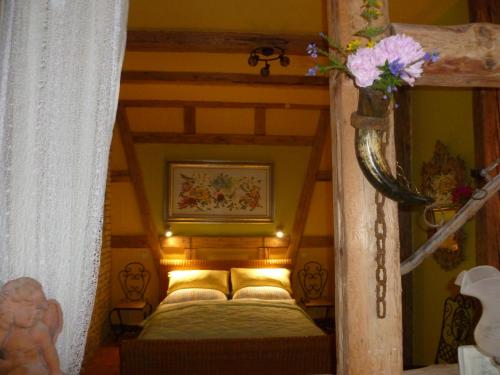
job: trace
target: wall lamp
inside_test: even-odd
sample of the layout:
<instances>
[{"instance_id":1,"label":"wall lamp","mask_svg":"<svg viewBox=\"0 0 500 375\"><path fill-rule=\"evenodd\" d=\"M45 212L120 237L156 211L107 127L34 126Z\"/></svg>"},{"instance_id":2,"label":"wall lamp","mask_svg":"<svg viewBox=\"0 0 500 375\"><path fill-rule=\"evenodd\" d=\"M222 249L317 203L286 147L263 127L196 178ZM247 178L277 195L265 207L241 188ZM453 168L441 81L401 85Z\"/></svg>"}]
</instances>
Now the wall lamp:
<instances>
[{"instance_id":1,"label":"wall lamp","mask_svg":"<svg viewBox=\"0 0 500 375\"><path fill-rule=\"evenodd\" d=\"M283 238L285 234L282 228L280 227L279 226L276 230L275 234L277 238Z\"/></svg>"},{"instance_id":2,"label":"wall lamp","mask_svg":"<svg viewBox=\"0 0 500 375\"><path fill-rule=\"evenodd\" d=\"M170 237L174 234L173 233L172 229L170 225L169 224L166 228L165 233L165 237L169 238Z\"/></svg>"},{"instance_id":3,"label":"wall lamp","mask_svg":"<svg viewBox=\"0 0 500 375\"><path fill-rule=\"evenodd\" d=\"M279 60L281 66L285 67L290 64L290 58L285 55L285 49L278 47L267 47L259 47L252 50L248 59L248 64L253 67L257 66L260 61L265 63L264 67L262 67L260 71L260 75L265 77L269 76L270 72L270 66L269 62Z\"/></svg>"}]
</instances>

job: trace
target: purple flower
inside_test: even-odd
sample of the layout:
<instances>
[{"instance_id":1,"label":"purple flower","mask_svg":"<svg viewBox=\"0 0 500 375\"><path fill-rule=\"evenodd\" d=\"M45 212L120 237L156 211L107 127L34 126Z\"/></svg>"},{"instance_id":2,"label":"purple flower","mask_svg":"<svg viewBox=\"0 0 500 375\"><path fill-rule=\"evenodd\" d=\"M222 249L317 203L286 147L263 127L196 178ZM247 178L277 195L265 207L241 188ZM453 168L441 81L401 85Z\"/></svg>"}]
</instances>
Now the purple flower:
<instances>
[{"instance_id":1,"label":"purple flower","mask_svg":"<svg viewBox=\"0 0 500 375\"><path fill-rule=\"evenodd\" d=\"M378 67L384 65L385 61L382 56L375 53L374 48L360 48L355 53L348 56L347 62L346 66L354 77L357 87L368 87L372 85L374 81L379 78L382 72Z\"/></svg>"},{"instance_id":2,"label":"purple flower","mask_svg":"<svg viewBox=\"0 0 500 375\"><path fill-rule=\"evenodd\" d=\"M306 50L307 54L311 56L313 58L317 58L318 56L318 49L316 44L315 43L311 43L307 46Z\"/></svg>"},{"instance_id":3,"label":"purple flower","mask_svg":"<svg viewBox=\"0 0 500 375\"><path fill-rule=\"evenodd\" d=\"M413 85L415 79L421 76L422 72L423 59L425 54L421 45L412 38L402 34L398 34L382 39L373 49L377 59L383 58L381 66L387 60L391 65L397 61L399 68L402 63L402 67L399 71L399 76L410 85Z\"/></svg>"},{"instance_id":4,"label":"purple flower","mask_svg":"<svg viewBox=\"0 0 500 375\"><path fill-rule=\"evenodd\" d=\"M400 62L400 60L399 58L395 60L391 62L390 62L388 66L390 71L392 75L397 77L399 76L401 72L405 67L404 63Z\"/></svg>"},{"instance_id":5,"label":"purple flower","mask_svg":"<svg viewBox=\"0 0 500 375\"><path fill-rule=\"evenodd\" d=\"M307 74L306 72L306 76L315 76L317 72L318 68L315 66L310 68L309 67Z\"/></svg>"},{"instance_id":6,"label":"purple flower","mask_svg":"<svg viewBox=\"0 0 500 375\"><path fill-rule=\"evenodd\" d=\"M435 51L431 53L427 52L425 53L424 58L423 56L425 62L430 62L434 63L438 61L440 57L439 54L439 52L435 52Z\"/></svg>"}]
</instances>

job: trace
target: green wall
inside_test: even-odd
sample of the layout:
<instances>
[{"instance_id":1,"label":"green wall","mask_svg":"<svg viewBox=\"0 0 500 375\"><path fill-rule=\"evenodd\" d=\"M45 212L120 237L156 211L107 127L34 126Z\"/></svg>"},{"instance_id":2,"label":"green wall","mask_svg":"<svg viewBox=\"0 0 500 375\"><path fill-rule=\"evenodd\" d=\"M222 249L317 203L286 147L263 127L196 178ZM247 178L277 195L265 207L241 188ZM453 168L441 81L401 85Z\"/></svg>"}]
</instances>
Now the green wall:
<instances>
[{"instance_id":1,"label":"green wall","mask_svg":"<svg viewBox=\"0 0 500 375\"><path fill-rule=\"evenodd\" d=\"M302 186L310 153L310 147L244 146L214 145L182 145L144 144L136 146L139 160L143 169L145 187L151 207L154 207L153 214L157 228L164 228L162 206L163 208L165 181L158 176L164 176L166 161L209 160L254 162L265 162L274 164L274 179L275 219L273 223L226 223L222 224L204 223L172 223L175 234L182 235L273 235L277 226L282 226L286 233L290 233Z\"/></svg>"},{"instance_id":2,"label":"green wall","mask_svg":"<svg viewBox=\"0 0 500 375\"><path fill-rule=\"evenodd\" d=\"M472 115L472 91L466 89L412 88L412 169L413 173L412 180L419 187L421 183L421 171L422 163L431 160L436 141L439 140L445 144L452 155L458 155L465 161L467 170L474 167L474 157ZM433 364L440 333L444 299L450 295L456 275L463 269L467 269L475 266L475 229L474 220L465 225L466 238L465 247L465 260L456 269L447 272L442 269L431 256L413 272L413 361L415 365ZM440 25L453 25L469 23L468 0L457 0L443 4L437 4L439 12L431 10L425 14L416 11L411 2L406 6L393 7L390 14L392 22L429 23ZM413 219L413 248L416 249L426 241L427 234L422 223L422 211L415 211ZM438 13L443 11L446 6L446 10L440 17Z\"/></svg>"},{"instance_id":3,"label":"green wall","mask_svg":"<svg viewBox=\"0 0 500 375\"><path fill-rule=\"evenodd\" d=\"M472 123L472 94L470 90L430 89L419 88L412 90L413 108L413 168L414 172L413 181L420 185L422 163L432 158L435 143L437 139L445 144L453 156L459 155L465 162L467 170L473 168L474 164L473 132ZM465 247L465 259L456 269L445 272L431 256L413 272L414 312L414 364L433 364L440 333L444 299L452 293L453 284L457 275L461 270L470 268L475 265L475 229L474 220L463 226L466 234ZM414 250L424 243L427 237L422 225L422 211L417 211L414 216Z\"/></svg>"}]
</instances>

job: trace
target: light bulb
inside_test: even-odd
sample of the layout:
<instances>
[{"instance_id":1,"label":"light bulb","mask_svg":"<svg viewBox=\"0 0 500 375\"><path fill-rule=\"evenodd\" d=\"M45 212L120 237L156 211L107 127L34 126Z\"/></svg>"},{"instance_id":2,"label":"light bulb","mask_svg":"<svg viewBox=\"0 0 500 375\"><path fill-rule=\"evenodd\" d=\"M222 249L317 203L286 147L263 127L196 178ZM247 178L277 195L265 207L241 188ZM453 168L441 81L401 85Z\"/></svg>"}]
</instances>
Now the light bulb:
<instances>
[{"instance_id":1,"label":"light bulb","mask_svg":"<svg viewBox=\"0 0 500 375\"><path fill-rule=\"evenodd\" d=\"M173 234L173 233L171 229L167 229L165 233L166 238L167 237L171 237Z\"/></svg>"},{"instance_id":2,"label":"light bulb","mask_svg":"<svg viewBox=\"0 0 500 375\"><path fill-rule=\"evenodd\" d=\"M276 237L281 238L285 237L284 236L284 234L283 230L279 229L276 232Z\"/></svg>"}]
</instances>

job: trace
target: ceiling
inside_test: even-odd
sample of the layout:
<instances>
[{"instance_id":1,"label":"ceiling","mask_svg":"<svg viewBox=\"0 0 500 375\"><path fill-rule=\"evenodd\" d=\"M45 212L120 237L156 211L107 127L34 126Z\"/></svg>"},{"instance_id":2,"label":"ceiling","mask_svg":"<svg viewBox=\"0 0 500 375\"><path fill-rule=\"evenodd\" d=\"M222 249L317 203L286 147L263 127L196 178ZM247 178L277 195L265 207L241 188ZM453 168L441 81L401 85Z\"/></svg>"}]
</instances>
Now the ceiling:
<instances>
[{"instance_id":1,"label":"ceiling","mask_svg":"<svg viewBox=\"0 0 500 375\"><path fill-rule=\"evenodd\" d=\"M161 29L211 31L227 31L273 33L315 33L327 30L326 19L326 0L218 0L214 1L198 0L181 1L163 0L131 0L129 14L129 29ZM420 0L416 1L402 0L389 0L390 10L390 17L393 22L438 24L446 23L446 13L453 12L460 8L466 9L467 0Z\"/></svg>"}]
</instances>

